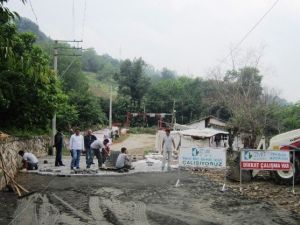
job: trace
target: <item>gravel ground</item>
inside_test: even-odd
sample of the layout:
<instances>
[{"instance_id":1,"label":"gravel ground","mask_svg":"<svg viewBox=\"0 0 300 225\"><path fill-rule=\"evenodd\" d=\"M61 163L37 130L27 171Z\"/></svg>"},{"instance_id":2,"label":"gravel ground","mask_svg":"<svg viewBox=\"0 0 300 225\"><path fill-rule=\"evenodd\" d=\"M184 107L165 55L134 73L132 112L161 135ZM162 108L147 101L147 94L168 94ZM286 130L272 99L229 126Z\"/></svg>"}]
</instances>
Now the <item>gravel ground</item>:
<instances>
[{"instance_id":1,"label":"gravel ground","mask_svg":"<svg viewBox=\"0 0 300 225\"><path fill-rule=\"evenodd\" d=\"M75 169L76 173L72 170L70 168L71 157L66 155L63 159L65 166L56 167L54 166L55 158L52 156L48 156L39 158L40 163L39 164L39 169L37 170L22 172L23 173L30 173L42 175L46 175L69 176L80 176L84 175L87 176L91 175L92 176L115 175L123 175L114 171L98 170L97 159L93 159L95 164L91 165L91 169L86 170L85 156L81 156L80 165L81 170L76 170ZM141 160L132 163L135 169L128 172L130 174L144 172L161 172L161 161L159 160L149 159L151 160ZM43 163L47 159L47 164ZM152 163L148 163L148 161L151 161Z\"/></svg>"},{"instance_id":2,"label":"gravel ground","mask_svg":"<svg viewBox=\"0 0 300 225\"><path fill-rule=\"evenodd\" d=\"M151 134L130 134L128 138L124 141L120 143L113 144L112 147L113 150L119 150L123 147L126 147L131 155L135 154L138 155L143 155L145 150L155 150L155 140L156 136Z\"/></svg>"},{"instance_id":3,"label":"gravel ground","mask_svg":"<svg viewBox=\"0 0 300 225\"><path fill-rule=\"evenodd\" d=\"M181 184L178 188L174 186L179 175L175 172L167 173L151 173L124 175L117 178L113 176L85 177L71 177L41 176L34 174L22 174L18 177L18 181L35 193L27 197L17 200L15 196L9 193L0 193L1 204L0 209L0 224L9 224L15 218L11 224L31 225L36 224L79 224L130 225L134 224L141 225L145 224L154 225L163 224L161 225L212 224L299 224L300 218L298 214L266 201L241 194L237 191L230 189L224 193L220 191L221 186L219 182L214 182L204 175L193 174L189 171L181 171Z\"/></svg>"},{"instance_id":4,"label":"gravel ground","mask_svg":"<svg viewBox=\"0 0 300 225\"><path fill-rule=\"evenodd\" d=\"M284 208L296 214L300 214L300 184L295 184L295 194L292 193L292 185L279 185L274 183L270 176L268 171L261 171L257 176L247 183L243 183L242 186L243 194L251 198L256 199L260 201L267 201L272 203L280 208ZM197 171L193 171L192 174L199 176L204 176L214 181L219 183L221 185L224 181L224 173L218 170L208 170L202 169ZM227 180L227 187L232 190L238 192L240 188L240 183Z\"/></svg>"}]
</instances>

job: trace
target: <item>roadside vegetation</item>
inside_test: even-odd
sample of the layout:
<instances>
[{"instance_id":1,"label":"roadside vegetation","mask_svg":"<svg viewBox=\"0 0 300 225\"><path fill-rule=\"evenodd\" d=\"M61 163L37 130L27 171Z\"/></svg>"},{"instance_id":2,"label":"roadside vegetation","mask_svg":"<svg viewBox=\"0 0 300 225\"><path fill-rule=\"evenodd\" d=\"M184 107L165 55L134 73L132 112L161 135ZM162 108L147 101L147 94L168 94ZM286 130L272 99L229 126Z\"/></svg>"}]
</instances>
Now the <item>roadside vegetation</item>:
<instances>
[{"instance_id":1,"label":"roadside vegetation","mask_svg":"<svg viewBox=\"0 0 300 225\"><path fill-rule=\"evenodd\" d=\"M100 55L92 48L82 51L74 52L82 57L58 56L58 72L56 76L53 69L54 41L41 31L36 24L25 18L19 17L2 5L9 0L0 0L0 11L1 15L0 36L0 129L8 133L49 133L52 117L56 111L58 127L67 130L73 127L78 126L82 128L106 126L108 121L110 86L113 90L113 122L124 124L126 120L128 112L173 113L173 107L176 111L175 115L177 123L184 124L197 120L204 116L213 115L230 123L233 127L232 134L245 130L250 131L253 137L263 134L269 136L300 127L300 103L291 104L281 98L276 91L266 89L262 84L263 76L255 64L250 63L238 66L224 73L214 70L207 74L199 74L193 77L177 73L167 68L158 70L140 58L121 60L115 59L107 54ZM136 117L131 120L131 127L152 127L157 125L157 118L150 118ZM130 133L153 133L155 129L149 128L132 128ZM59 49L60 55L74 54L70 49ZM59 44L59 47L72 47L66 44ZM171 117L166 117L165 122L171 122Z\"/></svg>"}]
</instances>

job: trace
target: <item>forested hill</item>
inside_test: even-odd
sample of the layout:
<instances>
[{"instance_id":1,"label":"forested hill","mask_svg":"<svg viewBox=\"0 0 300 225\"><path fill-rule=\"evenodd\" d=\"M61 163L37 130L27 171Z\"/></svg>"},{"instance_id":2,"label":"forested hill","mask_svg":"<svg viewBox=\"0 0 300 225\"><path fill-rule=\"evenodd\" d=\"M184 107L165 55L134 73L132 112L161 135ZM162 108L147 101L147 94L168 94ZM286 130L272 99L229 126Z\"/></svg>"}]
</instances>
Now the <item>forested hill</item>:
<instances>
[{"instance_id":1,"label":"forested hill","mask_svg":"<svg viewBox=\"0 0 300 225\"><path fill-rule=\"evenodd\" d=\"M29 19L22 17L19 18L21 19L16 19L16 23L18 30L18 31L23 32L31 32L35 34L37 39L36 41L39 42L46 42L51 41L50 37L47 37L39 28L37 24L33 22Z\"/></svg>"},{"instance_id":2,"label":"forested hill","mask_svg":"<svg viewBox=\"0 0 300 225\"><path fill-rule=\"evenodd\" d=\"M57 120L59 128L66 129L76 126L84 128L107 124L109 87L113 86L114 93L113 108L113 122L125 123L127 112L171 113L176 109L176 122L185 124L199 119L204 116L213 115L222 119L229 121L236 132L242 130L251 131L253 136L262 135L272 135L283 131L300 127L300 104L283 105L279 97L262 86L263 74L256 68L247 66L228 71L223 74L216 74L210 79L194 78L178 74L171 70L166 68L158 70L138 56L134 59L118 60L106 54L101 56L92 48L82 52L67 49L71 45L59 43L58 72L58 79L53 74L53 54L54 44L52 40L39 30L37 25L30 21L22 18L17 24L18 31L9 20L13 15L9 15L0 26L0 46L6 46L0 49L0 77L0 129L8 130L12 128L21 129L32 129L46 130L50 128L52 113L57 112ZM158 124L154 117L146 121L138 117L131 120L133 126L153 126ZM74 53L83 55L80 57L65 56ZM35 36L26 31L34 32ZM13 40L7 44L6 40ZM166 122L171 118L165 118ZM11 82L12 78L15 82Z\"/></svg>"}]
</instances>

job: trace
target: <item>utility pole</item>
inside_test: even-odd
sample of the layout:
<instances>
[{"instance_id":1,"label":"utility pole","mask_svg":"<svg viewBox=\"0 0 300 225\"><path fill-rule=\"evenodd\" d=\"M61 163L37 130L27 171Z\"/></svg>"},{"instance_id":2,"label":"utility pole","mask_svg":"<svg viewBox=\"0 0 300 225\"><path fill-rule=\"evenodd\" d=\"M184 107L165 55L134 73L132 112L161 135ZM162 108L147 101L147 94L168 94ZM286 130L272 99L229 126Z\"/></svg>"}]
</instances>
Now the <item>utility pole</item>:
<instances>
[{"instance_id":1,"label":"utility pole","mask_svg":"<svg viewBox=\"0 0 300 225\"><path fill-rule=\"evenodd\" d=\"M54 69L55 75L57 75L57 71L58 51L57 46L58 42L56 39L54 46ZM55 140L54 139L56 132L56 113L55 111L52 119L52 147L55 144ZM52 151L50 155L53 155L54 151L53 152L53 147L52 150Z\"/></svg>"},{"instance_id":2,"label":"utility pole","mask_svg":"<svg viewBox=\"0 0 300 225\"><path fill-rule=\"evenodd\" d=\"M175 98L173 102L172 118L172 120L171 125L174 131L175 128L176 118L175 101Z\"/></svg>"},{"instance_id":3,"label":"utility pole","mask_svg":"<svg viewBox=\"0 0 300 225\"><path fill-rule=\"evenodd\" d=\"M58 49L63 49L78 50L82 50L82 48L76 47L59 47L58 44L59 42L66 43L76 43L78 44L83 41L81 40L55 40L54 43L54 62L53 66L56 77L58 74L58 56L81 56L81 54L60 54L58 53ZM53 146L55 141L54 139L56 132L56 113L55 111L52 120L52 138L51 136L52 142L52 146ZM53 155L54 152L52 147L52 153L51 151L50 155Z\"/></svg>"},{"instance_id":4,"label":"utility pole","mask_svg":"<svg viewBox=\"0 0 300 225\"><path fill-rule=\"evenodd\" d=\"M110 95L109 110L109 128L111 131L112 127L112 83L110 86Z\"/></svg>"}]
</instances>

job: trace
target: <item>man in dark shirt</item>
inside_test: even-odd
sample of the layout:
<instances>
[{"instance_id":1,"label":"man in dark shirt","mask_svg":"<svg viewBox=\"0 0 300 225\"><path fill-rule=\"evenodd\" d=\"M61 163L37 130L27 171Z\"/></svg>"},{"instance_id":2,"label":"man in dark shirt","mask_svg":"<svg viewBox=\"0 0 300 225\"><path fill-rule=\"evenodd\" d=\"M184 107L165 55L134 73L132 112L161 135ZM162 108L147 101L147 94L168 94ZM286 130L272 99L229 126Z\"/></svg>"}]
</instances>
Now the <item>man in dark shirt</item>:
<instances>
[{"instance_id":1,"label":"man in dark shirt","mask_svg":"<svg viewBox=\"0 0 300 225\"><path fill-rule=\"evenodd\" d=\"M60 129L58 129L54 139L54 143L53 147L57 148L56 149L56 155L55 162L55 166L64 166L63 162L62 161L62 155L63 139L63 135Z\"/></svg>"},{"instance_id":2,"label":"man in dark shirt","mask_svg":"<svg viewBox=\"0 0 300 225\"><path fill-rule=\"evenodd\" d=\"M93 164L93 160L94 154L93 149L91 149L90 145L96 140L97 140L96 136L92 134L92 130L90 129L89 129L86 136L84 136L84 143L86 154L86 162L87 168L90 168L90 165Z\"/></svg>"}]
</instances>

